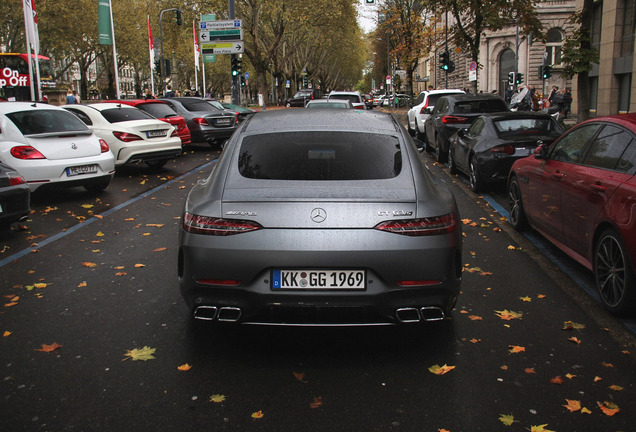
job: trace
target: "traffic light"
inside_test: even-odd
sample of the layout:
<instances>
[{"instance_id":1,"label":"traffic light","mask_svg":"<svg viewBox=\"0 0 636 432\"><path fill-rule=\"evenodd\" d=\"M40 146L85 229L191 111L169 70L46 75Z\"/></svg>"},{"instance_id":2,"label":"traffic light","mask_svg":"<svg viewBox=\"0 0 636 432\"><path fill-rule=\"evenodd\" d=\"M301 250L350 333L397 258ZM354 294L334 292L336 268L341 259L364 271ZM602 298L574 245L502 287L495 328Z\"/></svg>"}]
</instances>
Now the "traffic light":
<instances>
[{"instance_id":1,"label":"traffic light","mask_svg":"<svg viewBox=\"0 0 636 432\"><path fill-rule=\"evenodd\" d=\"M509 72L508 75L508 84L511 86L513 86L515 83L516 82L515 77L515 72Z\"/></svg>"},{"instance_id":2,"label":"traffic light","mask_svg":"<svg viewBox=\"0 0 636 432\"><path fill-rule=\"evenodd\" d=\"M158 58L154 60L154 73L160 75L161 71L161 60L162 59Z\"/></svg>"},{"instance_id":3,"label":"traffic light","mask_svg":"<svg viewBox=\"0 0 636 432\"><path fill-rule=\"evenodd\" d=\"M545 65L543 66L542 75L542 79L547 79L551 77L551 65Z\"/></svg>"},{"instance_id":4,"label":"traffic light","mask_svg":"<svg viewBox=\"0 0 636 432\"><path fill-rule=\"evenodd\" d=\"M178 26L182 25L182 14L180 10L178 9L176 9L175 12L175 21Z\"/></svg>"},{"instance_id":5,"label":"traffic light","mask_svg":"<svg viewBox=\"0 0 636 432\"><path fill-rule=\"evenodd\" d=\"M523 83L524 81L524 74L522 73L517 73L516 83L519 84Z\"/></svg>"},{"instance_id":6,"label":"traffic light","mask_svg":"<svg viewBox=\"0 0 636 432\"><path fill-rule=\"evenodd\" d=\"M449 61L448 64L447 72L450 73L452 73L455 69L455 63L453 61Z\"/></svg>"},{"instance_id":7,"label":"traffic light","mask_svg":"<svg viewBox=\"0 0 636 432\"><path fill-rule=\"evenodd\" d=\"M163 59L163 72L162 76L167 76L171 75L171 64L170 59Z\"/></svg>"},{"instance_id":8,"label":"traffic light","mask_svg":"<svg viewBox=\"0 0 636 432\"><path fill-rule=\"evenodd\" d=\"M445 51L440 54L440 69L441 69L448 72L449 70L450 65L449 60L449 51Z\"/></svg>"},{"instance_id":9,"label":"traffic light","mask_svg":"<svg viewBox=\"0 0 636 432\"><path fill-rule=\"evenodd\" d=\"M231 61L231 73L233 77L237 76L241 73L242 61L238 56L232 56Z\"/></svg>"}]
</instances>

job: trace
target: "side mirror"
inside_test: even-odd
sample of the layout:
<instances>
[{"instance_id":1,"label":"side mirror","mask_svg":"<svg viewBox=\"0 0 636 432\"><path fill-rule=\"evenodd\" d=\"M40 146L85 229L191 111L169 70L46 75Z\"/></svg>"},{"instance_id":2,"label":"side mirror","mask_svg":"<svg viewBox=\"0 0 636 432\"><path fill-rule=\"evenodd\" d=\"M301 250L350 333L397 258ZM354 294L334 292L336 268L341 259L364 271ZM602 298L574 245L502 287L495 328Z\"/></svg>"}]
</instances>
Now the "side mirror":
<instances>
[{"instance_id":1,"label":"side mirror","mask_svg":"<svg viewBox=\"0 0 636 432\"><path fill-rule=\"evenodd\" d=\"M535 159L547 159L547 158L549 151L549 146L545 144L541 144L537 147L536 147L533 154Z\"/></svg>"},{"instance_id":2,"label":"side mirror","mask_svg":"<svg viewBox=\"0 0 636 432\"><path fill-rule=\"evenodd\" d=\"M468 130L467 128L463 128L459 130L458 131L457 133L459 137L463 138L467 134Z\"/></svg>"}]
</instances>

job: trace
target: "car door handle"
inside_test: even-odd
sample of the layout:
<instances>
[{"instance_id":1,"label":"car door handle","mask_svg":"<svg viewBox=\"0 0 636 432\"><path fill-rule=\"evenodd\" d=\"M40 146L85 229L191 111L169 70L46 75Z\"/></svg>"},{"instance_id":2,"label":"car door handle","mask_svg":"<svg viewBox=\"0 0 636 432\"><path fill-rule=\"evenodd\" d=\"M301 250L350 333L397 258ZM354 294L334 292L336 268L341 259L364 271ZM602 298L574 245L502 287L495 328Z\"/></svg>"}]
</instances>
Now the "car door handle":
<instances>
[{"instance_id":1,"label":"car door handle","mask_svg":"<svg viewBox=\"0 0 636 432\"><path fill-rule=\"evenodd\" d=\"M607 188L600 183L601 182L597 182L591 185L591 189L598 192L605 192Z\"/></svg>"},{"instance_id":2,"label":"car door handle","mask_svg":"<svg viewBox=\"0 0 636 432\"><path fill-rule=\"evenodd\" d=\"M557 172L550 173L552 174L550 175L553 180L557 180L558 181L562 180L565 176L564 174L559 171L555 171Z\"/></svg>"}]
</instances>

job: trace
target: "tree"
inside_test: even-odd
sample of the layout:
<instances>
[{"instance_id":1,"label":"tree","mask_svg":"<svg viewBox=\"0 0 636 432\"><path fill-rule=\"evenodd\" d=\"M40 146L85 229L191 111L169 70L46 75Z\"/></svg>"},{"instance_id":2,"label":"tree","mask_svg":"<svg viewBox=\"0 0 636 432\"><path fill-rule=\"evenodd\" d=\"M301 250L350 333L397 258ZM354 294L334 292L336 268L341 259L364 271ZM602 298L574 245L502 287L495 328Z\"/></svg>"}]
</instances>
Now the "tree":
<instances>
[{"instance_id":1,"label":"tree","mask_svg":"<svg viewBox=\"0 0 636 432\"><path fill-rule=\"evenodd\" d=\"M441 5L435 0L429 0L431 10L442 10L451 14L452 19L448 24L450 35L454 43L460 48L468 52L471 60L478 62L482 36L488 31L497 31L510 26L518 26L523 34L535 33L540 36L542 27L536 9L537 0L492 0L488 1L478 0L448 0ZM475 81L473 90L477 90L477 82Z\"/></svg>"},{"instance_id":2,"label":"tree","mask_svg":"<svg viewBox=\"0 0 636 432\"><path fill-rule=\"evenodd\" d=\"M590 30L592 27L594 0L584 0L583 8L572 16L570 22L578 25L578 27L570 37L565 41L562 52L562 61L565 66L561 74L568 79L577 76L577 96L578 102L577 107L578 117L581 122L589 118L590 98L589 73L594 63L598 63L599 59L599 52L591 46Z\"/></svg>"}]
</instances>

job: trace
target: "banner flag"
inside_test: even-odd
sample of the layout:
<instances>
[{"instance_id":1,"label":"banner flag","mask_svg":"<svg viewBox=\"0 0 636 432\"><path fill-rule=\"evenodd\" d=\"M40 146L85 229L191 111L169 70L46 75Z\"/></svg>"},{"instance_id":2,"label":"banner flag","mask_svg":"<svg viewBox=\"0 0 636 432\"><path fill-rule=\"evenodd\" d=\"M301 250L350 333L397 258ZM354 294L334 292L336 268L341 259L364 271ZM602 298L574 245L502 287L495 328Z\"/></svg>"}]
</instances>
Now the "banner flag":
<instances>
[{"instance_id":1,"label":"banner flag","mask_svg":"<svg viewBox=\"0 0 636 432\"><path fill-rule=\"evenodd\" d=\"M39 53L39 36L37 24L37 17L36 12L35 5L33 0L23 0L23 9L24 13L26 30L27 30L30 42L31 47L36 54Z\"/></svg>"},{"instance_id":2,"label":"banner flag","mask_svg":"<svg viewBox=\"0 0 636 432\"><path fill-rule=\"evenodd\" d=\"M154 69L154 43L152 34L151 30L151 26L149 16L148 14L148 28L149 48L149 52L150 58L151 68Z\"/></svg>"},{"instance_id":3,"label":"banner flag","mask_svg":"<svg viewBox=\"0 0 636 432\"><path fill-rule=\"evenodd\" d=\"M98 25L99 43L105 45L113 45L113 41L112 32L110 6L110 0L98 0Z\"/></svg>"},{"instance_id":4,"label":"banner flag","mask_svg":"<svg viewBox=\"0 0 636 432\"><path fill-rule=\"evenodd\" d=\"M200 52L199 51L199 47L197 39L197 34L196 29L195 22L193 19L193 26L194 46L194 60L196 69L199 70L199 56Z\"/></svg>"}]
</instances>

